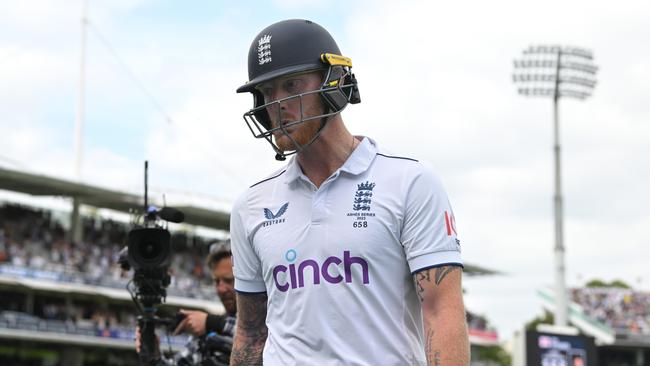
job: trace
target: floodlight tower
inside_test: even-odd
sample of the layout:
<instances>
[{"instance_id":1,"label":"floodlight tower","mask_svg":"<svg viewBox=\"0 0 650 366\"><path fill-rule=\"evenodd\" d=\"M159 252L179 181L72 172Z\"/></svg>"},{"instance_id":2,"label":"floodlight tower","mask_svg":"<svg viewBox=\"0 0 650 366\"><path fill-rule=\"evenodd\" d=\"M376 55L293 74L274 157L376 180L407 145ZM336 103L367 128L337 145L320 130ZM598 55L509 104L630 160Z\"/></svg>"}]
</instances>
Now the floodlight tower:
<instances>
[{"instance_id":1,"label":"floodlight tower","mask_svg":"<svg viewBox=\"0 0 650 366\"><path fill-rule=\"evenodd\" d=\"M554 148L555 182L554 207L555 236L554 259L554 276L556 299L555 325L566 326L568 317L568 303L565 279L565 267L563 235L563 207L561 189L560 148L558 106L560 98L567 97L583 100L590 97L596 84L596 74L598 69L593 62L593 52L580 48L555 45L537 45L524 50L521 59L514 60L513 82L517 85L519 94L526 96L534 96L549 97L553 98L554 124Z\"/></svg>"}]
</instances>

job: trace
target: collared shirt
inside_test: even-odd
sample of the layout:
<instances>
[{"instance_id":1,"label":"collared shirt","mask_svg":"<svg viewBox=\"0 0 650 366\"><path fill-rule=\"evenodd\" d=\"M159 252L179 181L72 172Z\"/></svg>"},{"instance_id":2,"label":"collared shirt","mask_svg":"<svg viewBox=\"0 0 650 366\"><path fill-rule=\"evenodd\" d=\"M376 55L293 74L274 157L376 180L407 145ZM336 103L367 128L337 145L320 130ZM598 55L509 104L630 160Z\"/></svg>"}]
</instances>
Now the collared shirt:
<instances>
[{"instance_id":1,"label":"collared shirt","mask_svg":"<svg viewBox=\"0 0 650 366\"><path fill-rule=\"evenodd\" d=\"M265 365L425 365L421 310L412 275L420 270L446 264L462 265L452 209L441 183L430 167L413 159L388 154L379 149L374 141L365 137L343 165L317 188L303 173L294 156L286 167L248 189L236 202L231 215L231 237L236 291L251 293L268 293L267 317L268 335L263 354Z\"/></svg>"}]
</instances>

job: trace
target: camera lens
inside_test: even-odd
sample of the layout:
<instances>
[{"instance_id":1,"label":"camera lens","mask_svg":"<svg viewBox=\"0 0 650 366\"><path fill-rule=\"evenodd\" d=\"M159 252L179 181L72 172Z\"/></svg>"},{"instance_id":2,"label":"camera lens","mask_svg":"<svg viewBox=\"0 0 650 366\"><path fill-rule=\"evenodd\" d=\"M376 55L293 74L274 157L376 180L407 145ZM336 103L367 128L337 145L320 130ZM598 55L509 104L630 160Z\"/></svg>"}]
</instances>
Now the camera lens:
<instances>
[{"instance_id":1,"label":"camera lens","mask_svg":"<svg viewBox=\"0 0 650 366\"><path fill-rule=\"evenodd\" d=\"M128 260L131 265L136 271L140 269L163 269L169 265L171 254L171 250L170 235L168 231L160 228L138 228L130 231L128 237Z\"/></svg>"},{"instance_id":2,"label":"camera lens","mask_svg":"<svg viewBox=\"0 0 650 366\"><path fill-rule=\"evenodd\" d=\"M156 258L157 256L161 254L162 250L159 243L153 242L143 242L140 248L141 250L140 256L145 260L152 260Z\"/></svg>"}]
</instances>

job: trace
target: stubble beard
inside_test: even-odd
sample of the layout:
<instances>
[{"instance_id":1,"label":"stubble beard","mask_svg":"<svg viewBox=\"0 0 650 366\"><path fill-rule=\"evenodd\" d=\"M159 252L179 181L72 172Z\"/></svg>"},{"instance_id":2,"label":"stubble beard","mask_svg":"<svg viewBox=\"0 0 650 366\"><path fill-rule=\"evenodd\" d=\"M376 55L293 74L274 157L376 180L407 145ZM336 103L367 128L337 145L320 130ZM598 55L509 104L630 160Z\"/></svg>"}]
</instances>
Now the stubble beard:
<instances>
[{"instance_id":1,"label":"stubble beard","mask_svg":"<svg viewBox=\"0 0 650 366\"><path fill-rule=\"evenodd\" d=\"M236 314L236 302L233 300L235 299L229 299L225 301L222 301L225 309L228 314Z\"/></svg>"},{"instance_id":2,"label":"stubble beard","mask_svg":"<svg viewBox=\"0 0 650 366\"><path fill-rule=\"evenodd\" d=\"M274 133L274 139L280 151L284 152L298 150L305 148L318 132L321 126L322 118L316 118L311 120L297 124L293 126L286 128L286 132L281 130ZM317 102L317 105L312 105L312 107L305 111L303 118L307 118L324 114L325 110L324 106L320 103Z\"/></svg>"},{"instance_id":3,"label":"stubble beard","mask_svg":"<svg viewBox=\"0 0 650 366\"><path fill-rule=\"evenodd\" d=\"M313 138L317 134L320 127L320 119L314 119L289 128L291 132L287 131L286 133L281 130L277 131L274 135L275 142L280 151L284 152L298 150L306 146Z\"/></svg>"}]
</instances>

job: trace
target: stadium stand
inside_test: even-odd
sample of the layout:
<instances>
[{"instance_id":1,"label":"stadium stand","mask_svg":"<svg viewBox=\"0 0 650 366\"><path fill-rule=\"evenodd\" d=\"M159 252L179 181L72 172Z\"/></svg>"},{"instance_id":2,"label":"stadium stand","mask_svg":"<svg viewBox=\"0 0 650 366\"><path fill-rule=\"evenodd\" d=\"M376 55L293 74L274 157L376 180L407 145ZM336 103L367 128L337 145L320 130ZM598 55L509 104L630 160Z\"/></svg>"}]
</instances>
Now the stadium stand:
<instances>
[{"instance_id":1,"label":"stadium stand","mask_svg":"<svg viewBox=\"0 0 650 366\"><path fill-rule=\"evenodd\" d=\"M642 366L650 365L650 293L629 289L606 287L576 288L570 289L571 299L569 306L569 322L582 333L594 337L596 341L599 365ZM551 312L555 309L554 293L551 288L538 289L538 295L545 309Z\"/></svg>"},{"instance_id":2,"label":"stadium stand","mask_svg":"<svg viewBox=\"0 0 650 366\"><path fill-rule=\"evenodd\" d=\"M118 263L119 253L125 243L128 225L110 220L101 220L86 217L83 221L84 243L66 242L65 231L60 223L53 220L50 213L18 205L7 204L0 207L0 273L12 276L46 279L62 282L78 283L124 289L131 274L121 269ZM214 292L211 288L209 276L204 272L203 258L208 239L197 237L188 238L185 234L177 234L172 237L174 254L171 270L173 274L171 284L168 290L168 294L192 298L215 299ZM188 240L195 249L188 251Z\"/></svg>"},{"instance_id":3,"label":"stadium stand","mask_svg":"<svg viewBox=\"0 0 650 366\"><path fill-rule=\"evenodd\" d=\"M136 321L136 311L125 288L132 274L121 269L118 263L119 252L123 247L130 224L95 215L89 216L77 215L82 239L72 240L70 224L76 216L67 212L58 212L29 204L0 200L0 319L0 364L28 366L35 365L137 365L133 341L133 328ZM160 307L162 315L172 315L178 308L201 309L215 313L224 312L202 263L213 239L181 231L172 232L173 259L170 267L172 278L166 303ZM78 197L84 205L124 212L139 208L141 197L68 181L0 168L0 189L36 196ZM187 224L222 230L228 227L227 213L193 206L180 207L186 213ZM498 335L483 316L467 312L472 347L498 344ZM471 277L497 272L466 263L464 274ZM179 349L186 341L186 337L162 337L163 344L169 344L169 349Z\"/></svg>"},{"instance_id":4,"label":"stadium stand","mask_svg":"<svg viewBox=\"0 0 650 366\"><path fill-rule=\"evenodd\" d=\"M571 290L572 300L581 306L585 314L606 325L612 328L618 336L633 336L646 337L650 343L650 293L635 291L631 289L613 288L575 288Z\"/></svg>"}]
</instances>

